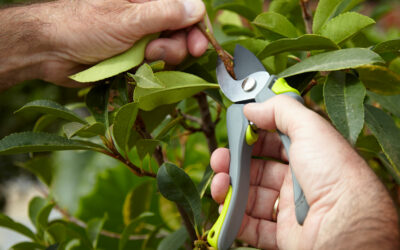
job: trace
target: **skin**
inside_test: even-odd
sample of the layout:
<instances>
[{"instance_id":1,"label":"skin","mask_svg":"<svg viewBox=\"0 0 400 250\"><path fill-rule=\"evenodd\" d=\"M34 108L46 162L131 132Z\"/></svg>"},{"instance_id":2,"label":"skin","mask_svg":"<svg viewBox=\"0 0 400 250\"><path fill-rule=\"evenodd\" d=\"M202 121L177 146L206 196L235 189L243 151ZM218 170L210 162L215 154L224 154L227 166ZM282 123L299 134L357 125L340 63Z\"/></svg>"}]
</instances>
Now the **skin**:
<instances>
[{"instance_id":1,"label":"skin","mask_svg":"<svg viewBox=\"0 0 400 250\"><path fill-rule=\"evenodd\" d=\"M290 164L305 193L310 209L303 226L297 224L295 216L291 173L288 165L276 161L253 159L251 163L251 184L247 207L238 238L256 247L266 249L399 249L399 235L397 214L393 203L385 188L365 162L339 133L323 118L287 96L277 96L264 103L245 105L244 112L246 117L264 131L255 145L253 155L278 159L287 163L287 156L276 132L264 132L268 130L279 130L291 137ZM211 165L216 174L211 185L212 196L218 203L223 204L229 185L229 149L219 148L212 154ZM279 212L276 223L271 220L274 203L280 194Z\"/></svg>"},{"instance_id":2,"label":"skin","mask_svg":"<svg viewBox=\"0 0 400 250\"><path fill-rule=\"evenodd\" d=\"M59 85L71 87L83 86L69 79L68 76L78 72L100 61L125 51L145 35L159 32L168 31L167 35L153 41L147 46L145 54L147 61L164 60L171 65L176 65L182 62L188 54L197 57L202 55L209 45L207 40L198 29L191 26L204 19L205 7L201 0L161 0L157 1L143 0L60 0L58 1L0 9L0 90L5 89L21 81L31 79L42 79Z\"/></svg>"}]
</instances>

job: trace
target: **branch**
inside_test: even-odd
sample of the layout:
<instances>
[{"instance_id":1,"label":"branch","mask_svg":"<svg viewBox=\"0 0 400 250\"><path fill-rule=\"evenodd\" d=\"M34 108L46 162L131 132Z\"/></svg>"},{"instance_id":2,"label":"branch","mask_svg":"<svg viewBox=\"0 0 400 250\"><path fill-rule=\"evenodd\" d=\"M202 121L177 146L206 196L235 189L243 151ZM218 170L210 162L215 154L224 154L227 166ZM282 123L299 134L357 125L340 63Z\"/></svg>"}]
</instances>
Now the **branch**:
<instances>
[{"instance_id":1,"label":"branch","mask_svg":"<svg viewBox=\"0 0 400 250\"><path fill-rule=\"evenodd\" d=\"M212 120L208 103L206 94L202 93L200 93L194 96L194 97L197 101L199 105L202 118L202 125L201 123L202 128L207 140L210 154L215 150L216 150L218 146L216 137L215 132L215 125L213 121Z\"/></svg>"},{"instance_id":2,"label":"branch","mask_svg":"<svg viewBox=\"0 0 400 250\"><path fill-rule=\"evenodd\" d=\"M309 7L309 0L300 0L300 3L302 11L303 18L305 23L306 31L308 34L312 34L313 33L312 28L313 24L313 20L310 8Z\"/></svg>"},{"instance_id":3,"label":"branch","mask_svg":"<svg viewBox=\"0 0 400 250\"><path fill-rule=\"evenodd\" d=\"M236 77L234 71L234 67L233 58L229 53L225 51L217 41L211 31L207 26L204 21L197 23L197 26L200 30L206 37L212 45L216 51L218 55L223 62L227 70L231 76L235 79L236 79Z\"/></svg>"}]
</instances>

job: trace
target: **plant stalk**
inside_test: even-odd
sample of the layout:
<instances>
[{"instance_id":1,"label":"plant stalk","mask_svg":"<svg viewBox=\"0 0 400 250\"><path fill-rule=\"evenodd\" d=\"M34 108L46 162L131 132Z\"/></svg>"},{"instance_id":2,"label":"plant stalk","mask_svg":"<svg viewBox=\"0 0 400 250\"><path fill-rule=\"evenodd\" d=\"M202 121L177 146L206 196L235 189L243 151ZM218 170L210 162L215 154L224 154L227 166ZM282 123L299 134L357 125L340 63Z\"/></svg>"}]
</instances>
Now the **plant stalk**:
<instances>
[{"instance_id":1,"label":"plant stalk","mask_svg":"<svg viewBox=\"0 0 400 250\"><path fill-rule=\"evenodd\" d=\"M312 28L313 24L313 19L310 8L309 7L309 0L300 0L301 10L302 8L302 14L305 24L307 34L312 34L313 32Z\"/></svg>"},{"instance_id":2,"label":"plant stalk","mask_svg":"<svg viewBox=\"0 0 400 250\"><path fill-rule=\"evenodd\" d=\"M200 111L202 119L202 124L201 124L204 135L205 134L207 141L209 149L210 154L215 150L217 149L218 145L215 132L215 124L212 120L206 94L202 93L200 93L194 96L198 103L200 108Z\"/></svg>"}]
</instances>

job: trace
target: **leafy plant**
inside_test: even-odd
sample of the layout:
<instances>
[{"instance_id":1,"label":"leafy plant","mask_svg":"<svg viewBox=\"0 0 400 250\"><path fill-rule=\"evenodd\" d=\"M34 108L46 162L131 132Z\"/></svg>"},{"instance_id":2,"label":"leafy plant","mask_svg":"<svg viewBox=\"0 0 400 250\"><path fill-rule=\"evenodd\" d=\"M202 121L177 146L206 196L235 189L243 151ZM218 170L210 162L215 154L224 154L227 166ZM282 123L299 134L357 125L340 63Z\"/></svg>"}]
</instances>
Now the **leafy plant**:
<instances>
[{"instance_id":1,"label":"leafy plant","mask_svg":"<svg viewBox=\"0 0 400 250\"><path fill-rule=\"evenodd\" d=\"M218 56L223 58L228 68L232 71L232 62L229 56L236 44L241 44L256 54L270 73L283 77L303 94L307 106L330 119L333 124L360 153L387 185L393 197L397 197L400 183L400 39L390 39L376 33L380 32L375 23L380 16L371 18L356 12L363 0L320 0L313 16L306 0L273 0L267 10L263 9L264 1L205 0L214 33L203 24L199 25L214 47L199 58L190 58L172 71L165 70L163 62L142 62L145 44L158 35L146 37L125 53L105 61L70 78L83 82L97 81L95 85L79 91L86 100L79 104L61 105L51 100L36 100L20 108L16 113L33 112L41 114L32 131L12 134L0 140L0 154L31 153L32 159L18 165L31 171L48 187L49 195L44 198L36 197L29 203L29 216L35 227L35 232L5 215L0 215L0 225L28 237L29 241L16 244L12 249L173 249L187 248L207 249L206 234L218 215L217 206L212 200L208 187L213 175L208 163L211 152L219 146L226 146L225 112L229 103L219 90L215 76L216 60ZM51 209L57 209L64 215L64 219L48 221ZM48 126L56 121L61 125L56 133L52 133ZM39 152L60 151L48 155Z\"/></svg>"}]
</instances>

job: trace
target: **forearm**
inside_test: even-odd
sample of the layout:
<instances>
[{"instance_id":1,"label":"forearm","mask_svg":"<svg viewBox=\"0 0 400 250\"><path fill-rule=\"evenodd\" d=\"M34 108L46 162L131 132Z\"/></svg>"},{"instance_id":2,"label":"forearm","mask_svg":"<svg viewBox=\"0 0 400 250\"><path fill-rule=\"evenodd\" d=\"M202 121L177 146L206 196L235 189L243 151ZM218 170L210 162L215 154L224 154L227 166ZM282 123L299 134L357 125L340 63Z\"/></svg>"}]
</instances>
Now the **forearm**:
<instances>
[{"instance_id":1,"label":"forearm","mask_svg":"<svg viewBox=\"0 0 400 250\"><path fill-rule=\"evenodd\" d=\"M45 33L46 22L44 9L51 7L52 3L44 3L31 5L0 9L0 90L5 89L19 82L30 79L43 78L43 65L50 55L51 47L48 42L46 31Z\"/></svg>"}]
</instances>

